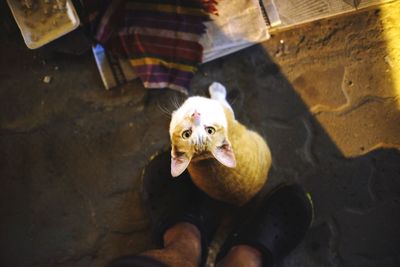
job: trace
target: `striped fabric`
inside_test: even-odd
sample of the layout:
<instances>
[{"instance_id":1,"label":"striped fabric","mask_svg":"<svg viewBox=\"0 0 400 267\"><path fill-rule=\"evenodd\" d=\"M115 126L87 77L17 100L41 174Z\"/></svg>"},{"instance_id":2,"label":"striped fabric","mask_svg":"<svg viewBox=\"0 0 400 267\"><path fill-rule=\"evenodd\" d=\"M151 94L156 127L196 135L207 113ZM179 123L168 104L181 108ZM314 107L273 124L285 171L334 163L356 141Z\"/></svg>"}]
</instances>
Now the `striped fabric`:
<instances>
[{"instance_id":1,"label":"striped fabric","mask_svg":"<svg viewBox=\"0 0 400 267\"><path fill-rule=\"evenodd\" d=\"M192 77L202 60L203 48L198 42L205 31L204 22L209 19L209 13L216 13L216 0L114 0L109 2L97 25L95 38L106 47L109 52L117 53L121 56L127 57L146 88L168 88L177 90L184 93L188 93Z\"/></svg>"}]
</instances>

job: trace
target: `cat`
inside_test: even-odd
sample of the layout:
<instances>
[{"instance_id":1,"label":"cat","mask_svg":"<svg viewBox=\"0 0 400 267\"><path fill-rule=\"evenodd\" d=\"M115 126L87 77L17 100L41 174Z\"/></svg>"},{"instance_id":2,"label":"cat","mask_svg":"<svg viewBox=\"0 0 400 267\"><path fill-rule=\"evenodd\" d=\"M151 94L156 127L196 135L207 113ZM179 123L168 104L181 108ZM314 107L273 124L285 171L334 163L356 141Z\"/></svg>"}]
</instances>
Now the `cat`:
<instances>
[{"instance_id":1,"label":"cat","mask_svg":"<svg viewBox=\"0 0 400 267\"><path fill-rule=\"evenodd\" d=\"M272 160L270 150L265 140L256 132L249 130L235 119L234 113L226 98L226 89L222 84L215 82L209 87L210 98L195 96L190 97L176 110L172 114L169 131L171 142L171 175L176 178L187 169L194 183L198 187L212 198L238 206L242 206L252 199L261 189L267 180L267 176Z\"/></svg>"}]
</instances>

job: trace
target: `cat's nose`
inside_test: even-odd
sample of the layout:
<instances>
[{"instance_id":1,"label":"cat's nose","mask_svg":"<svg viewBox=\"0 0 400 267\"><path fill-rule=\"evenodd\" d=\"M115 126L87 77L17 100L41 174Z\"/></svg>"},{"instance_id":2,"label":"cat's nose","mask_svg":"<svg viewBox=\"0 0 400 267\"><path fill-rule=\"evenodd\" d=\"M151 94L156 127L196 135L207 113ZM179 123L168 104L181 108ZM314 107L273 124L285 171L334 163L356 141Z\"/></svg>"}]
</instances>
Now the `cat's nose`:
<instances>
[{"instance_id":1,"label":"cat's nose","mask_svg":"<svg viewBox=\"0 0 400 267\"><path fill-rule=\"evenodd\" d=\"M196 109L192 115L193 118L196 119L200 117L200 114Z\"/></svg>"},{"instance_id":2,"label":"cat's nose","mask_svg":"<svg viewBox=\"0 0 400 267\"><path fill-rule=\"evenodd\" d=\"M192 117L193 123L197 126L201 125L200 124L200 113L195 110L193 114L192 113Z\"/></svg>"}]
</instances>

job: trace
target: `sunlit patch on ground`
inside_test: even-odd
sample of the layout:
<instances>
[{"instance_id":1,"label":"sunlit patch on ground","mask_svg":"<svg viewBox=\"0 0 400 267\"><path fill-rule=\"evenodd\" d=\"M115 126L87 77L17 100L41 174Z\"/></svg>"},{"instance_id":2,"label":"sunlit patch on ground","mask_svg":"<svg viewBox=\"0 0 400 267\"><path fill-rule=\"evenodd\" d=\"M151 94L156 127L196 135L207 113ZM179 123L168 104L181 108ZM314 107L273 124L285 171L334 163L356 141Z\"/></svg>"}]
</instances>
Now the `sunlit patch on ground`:
<instances>
[{"instance_id":1,"label":"sunlit patch on ground","mask_svg":"<svg viewBox=\"0 0 400 267\"><path fill-rule=\"evenodd\" d=\"M387 44L387 51L388 55L385 59L391 68L393 88L396 91L398 106L400 110L400 1L395 1L390 4L382 5L381 10L381 19L383 24L384 30L384 36L386 40Z\"/></svg>"}]
</instances>

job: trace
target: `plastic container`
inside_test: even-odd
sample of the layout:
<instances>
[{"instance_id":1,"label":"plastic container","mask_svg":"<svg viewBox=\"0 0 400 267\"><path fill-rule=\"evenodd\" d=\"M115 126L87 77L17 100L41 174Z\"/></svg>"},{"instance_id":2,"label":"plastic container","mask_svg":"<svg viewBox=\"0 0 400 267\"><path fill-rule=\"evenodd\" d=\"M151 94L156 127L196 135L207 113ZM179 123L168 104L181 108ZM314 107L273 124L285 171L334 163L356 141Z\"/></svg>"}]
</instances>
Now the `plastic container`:
<instances>
[{"instance_id":1,"label":"plastic container","mask_svg":"<svg viewBox=\"0 0 400 267\"><path fill-rule=\"evenodd\" d=\"M36 49L74 30L79 26L80 22L79 18L73 5L70 0L7 0L9 6L20 30L27 47L31 49Z\"/></svg>"}]
</instances>

